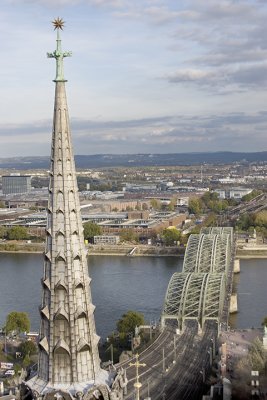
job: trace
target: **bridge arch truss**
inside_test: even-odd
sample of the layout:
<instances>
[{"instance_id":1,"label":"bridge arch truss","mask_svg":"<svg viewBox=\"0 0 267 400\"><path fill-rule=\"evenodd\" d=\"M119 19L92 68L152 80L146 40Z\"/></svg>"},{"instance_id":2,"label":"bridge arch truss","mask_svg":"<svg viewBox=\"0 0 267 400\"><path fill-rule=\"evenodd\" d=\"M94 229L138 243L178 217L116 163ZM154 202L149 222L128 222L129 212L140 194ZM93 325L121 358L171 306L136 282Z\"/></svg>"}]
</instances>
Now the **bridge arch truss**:
<instances>
[{"instance_id":1,"label":"bridge arch truss","mask_svg":"<svg viewBox=\"0 0 267 400\"><path fill-rule=\"evenodd\" d=\"M231 259L231 236L228 234L205 234L203 233L199 235L193 233L189 239L185 254L183 266L183 272L189 273L193 272L200 273L225 273L227 274Z\"/></svg>"},{"instance_id":2,"label":"bridge arch truss","mask_svg":"<svg viewBox=\"0 0 267 400\"><path fill-rule=\"evenodd\" d=\"M174 273L170 280L167 290L165 298L161 320L164 327L166 320L173 319L178 321L179 328L183 330L183 325L186 320L196 320L202 328L207 320L221 321L226 297L226 282L229 278L228 274L231 263L233 240L233 229L228 227L218 227L214 228L207 228L198 235L194 234L190 236L184 258L183 269L181 273Z\"/></svg>"},{"instance_id":3,"label":"bridge arch truss","mask_svg":"<svg viewBox=\"0 0 267 400\"><path fill-rule=\"evenodd\" d=\"M196 320L202 327L206 320L215 320L219 322L223 309L226 286L224 274L192 273L175 273L170 280L166 294L162 316L162 322L164 326L166 320L171 319L177 320L179 328L182 328L185 320Z\"/></svg>"}]
</instances>

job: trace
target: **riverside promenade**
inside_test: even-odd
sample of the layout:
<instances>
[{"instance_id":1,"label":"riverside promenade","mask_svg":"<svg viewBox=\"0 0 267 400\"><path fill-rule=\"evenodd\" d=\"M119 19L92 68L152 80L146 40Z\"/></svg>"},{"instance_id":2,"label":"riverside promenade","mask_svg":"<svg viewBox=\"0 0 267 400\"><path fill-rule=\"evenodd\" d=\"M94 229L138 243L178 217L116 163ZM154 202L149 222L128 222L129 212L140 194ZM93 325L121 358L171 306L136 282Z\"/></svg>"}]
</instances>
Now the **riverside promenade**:
<instances>
[{"instance_id":1,"label":"riverside promenade","mask_svg":"<svg viewBox=\"0 0 267 400\"><path fill-rule=\"evenodd\" d=\"M130 243L121 243L114 245L93 245L91 244L87 245L88 253L89 255L139 256L173 256L184 257L184 254L186 247L170 246L158 246ZM0 252L17 253L41 253L44 251L45 243L30 243L27 241L2 241L0 244ZM237 244L236 257L240 259L244 259L267 258L267 244L251 244L241 243ZM130 254L134 248L136 250L130 255Z\"/></svg>"},{"instance_id":2,"label":"riverside promenade","mask_svg":"<svg viewBox=\"0 0 267 400\"><path fill-rule=\"evenodd\" d=\"M126 256L174 256L183 257L184 255L185 247L167 246L137 245L133 243L122 243L115 245L87 245L88 255L103 255ZM0 243L0 252L15 253L40 253L44 252L45 248L45 243L30 243L27 241L4 241Z\"/></svg>"},{"instance_id":3,"label":"riverside promenade","mask_svg":"<svg viewBox=\"0 0 267 400\"><path fill-rule=\"evenodd\" d=\"M247 243L249 244L238 244L237 246L236 253L236 257L241 259L256 258L267 258L267 244L253 244Z\"/></svg>"}]
</instances>

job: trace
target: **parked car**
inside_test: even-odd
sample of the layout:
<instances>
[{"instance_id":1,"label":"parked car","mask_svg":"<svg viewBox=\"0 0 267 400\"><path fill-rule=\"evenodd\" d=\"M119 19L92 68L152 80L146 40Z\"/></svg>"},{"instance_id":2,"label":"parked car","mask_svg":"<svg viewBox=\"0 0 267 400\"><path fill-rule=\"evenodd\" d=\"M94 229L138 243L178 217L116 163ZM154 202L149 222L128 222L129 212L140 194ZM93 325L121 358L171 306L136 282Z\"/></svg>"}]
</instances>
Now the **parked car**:
<instances>
[{"instance_id":1,"label":"parked car","mask_svg":"<svg viewBox=\"0 0 267 400\"><path fill-rule=\"evenodd\" d=\"M5 376L14 376L15 375L15 371L13 370L8 370L5 372Z\"/></svg>"}]
</instances>

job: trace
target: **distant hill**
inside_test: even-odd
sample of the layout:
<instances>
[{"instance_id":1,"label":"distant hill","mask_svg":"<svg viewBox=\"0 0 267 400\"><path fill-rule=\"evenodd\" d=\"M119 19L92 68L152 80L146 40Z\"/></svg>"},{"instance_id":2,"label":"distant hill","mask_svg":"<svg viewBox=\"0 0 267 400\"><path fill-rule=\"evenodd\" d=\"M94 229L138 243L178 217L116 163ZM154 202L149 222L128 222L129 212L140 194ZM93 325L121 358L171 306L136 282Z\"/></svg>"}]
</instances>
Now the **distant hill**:
<instances>
[{"instance_id":1,"label":"distant hill","mask_svg":"<svg viewBox=\"0 0 267 400\"><path fill-rule=\"evenodd\" d=\"M245 153L241 152L220 152L198 153L181 153L159 154L121 154L117 155L109 154L83 155L79 155L75 156L76 166L78 168L89 168L112 167L121 166L125 167L136 166L164 166L187 165L197 165L205 163L212 164L226 164L236 162L267 162L267 151L262 152ZM49 169L49 157L13 157L11 158L0 158L0 168L15 169L19 169L23 170L28 169Z\"/></svg>"}]
</instances>

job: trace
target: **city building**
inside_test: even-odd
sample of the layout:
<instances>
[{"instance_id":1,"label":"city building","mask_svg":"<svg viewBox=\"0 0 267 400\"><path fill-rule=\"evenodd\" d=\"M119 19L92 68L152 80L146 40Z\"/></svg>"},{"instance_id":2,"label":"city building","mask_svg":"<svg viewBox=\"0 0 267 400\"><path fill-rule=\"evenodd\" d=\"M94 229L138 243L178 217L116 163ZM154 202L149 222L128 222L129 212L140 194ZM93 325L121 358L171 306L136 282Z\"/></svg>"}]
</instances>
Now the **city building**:
<instances>
[{"instance_id":1,"label":"city building","mask_svg":"<svg viewBox=\"0 0 267 400\"><path fill-rule=\"evenodd\" d=\"M187 213L180 213L168 211L149 212L147 211L135 211L120 213L115 212L109 213L93 213L82 214L82 223L91 222L95 223L101 227L104 235L119 235L124 229L131 229L140 236L150 237L154 232L159 233L161 230L170 226L176 226L181 227L184 223L187 217ZM9 226L19 225L28 227L31 233L36 234L38 229L38 235L41 235L40 227L43 231L46 227L47 215L45 212L31 213L28 212L25 216L23 214L11 217L2 224Z\"/></svg>"},{"instance_id":2,"label":"city building","mask_svg":"<svg viewBox=\"0 0 267 400\"><path fill-rule=\"evenodd\" d=\"M29 193L31 190L31 176L25 176L19 175L15 174L17 175L2 176L2 189L3 195Z\"/></svg>"},{"instance_id":3,"label":"city building","mask_svg":"<svg viewBox=\"0 0 267 400\"><path fill-rule=\"evenodd\" d=\"M94 244L114 245L118 244L120 240L119 236L113 235L100 235L98 236L94 236Z\"/></svg>"},{"instance_id":4,"label":"city building","mask_svg":"<svg viewBox=\"0 0 267 400\"><path fill-rule=\"evenodd\" d=\"M161 189L155 184L136 184L126 183L125 188L124 186L123 191L132 192L149 192L158 191Z\"/></svg>"},{"instance_id":5,"label":"city building","mask_svg":"<svg viewBox=\"0 0 267 400\"><path fill-rule=\"evenodd\" d=\"M241 200L243 196L244 196L251 193L253 189L249 188L232 188L228 189L215 189L214 192L218 194L220 199L232 199Z\"/></svg>"}]
</instances>

